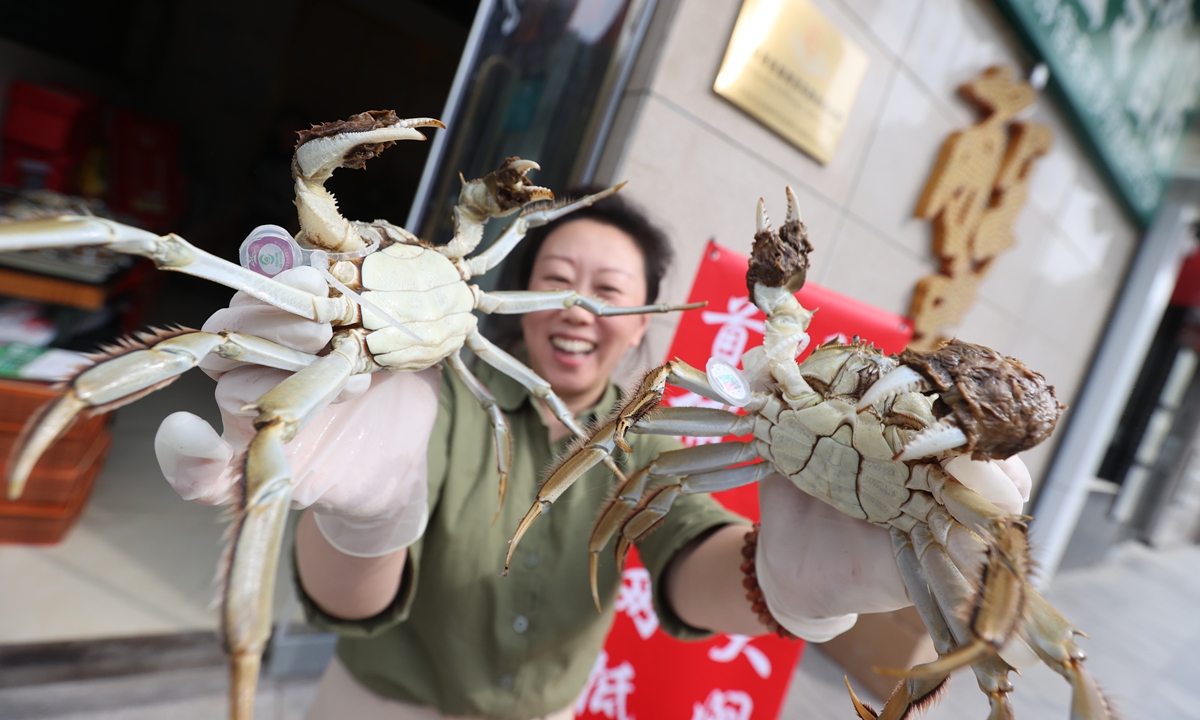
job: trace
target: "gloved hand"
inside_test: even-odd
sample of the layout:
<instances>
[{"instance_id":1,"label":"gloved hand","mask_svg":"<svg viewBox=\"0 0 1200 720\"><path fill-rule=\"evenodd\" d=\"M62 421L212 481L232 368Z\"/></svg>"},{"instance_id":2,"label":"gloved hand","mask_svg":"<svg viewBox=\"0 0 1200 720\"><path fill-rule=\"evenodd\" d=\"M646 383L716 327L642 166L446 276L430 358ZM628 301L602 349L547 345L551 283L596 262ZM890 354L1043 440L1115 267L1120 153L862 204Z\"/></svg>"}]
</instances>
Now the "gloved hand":
<instances>
[{"instance_id":1,"label":"gloved hand","mask_svg":"<svg viewBox=\"0 0 1200 720\"><path fill-rule=\"evenodd\" d=\"M437 414L440 378L436 368L417 373L379 373L351 378L343 392L285 447L295 480L292 507L312 507L317 525L330 543L346 554L367 557L386 555L410 544L422 535L427 518L426 447ZM154 446L164 475L182 498L206 504L224 504L233 500L238 470L235 463L253 435L253 413L241 410L290 375L287 371L244 365L210 355L200 366L218 380L216 395L225 431L220 437L202 418L180 411L162 421ZM270 339L302 351L316 353L328 343L333 331L328 323L317 323L289 314L238 292L229 308L218 311L203 325L206 332L230 329ZM325 292L325 283L312 268L299 268L276 275L278 280L316 294Z\"/></svg>"},{"instance_id":2,"label":"gloved hand","mask_svg":"<svg viewBox=\"0 0 1200 720\"><path fill-rule=\"evenodd\" d=\"M854 626L859 613L890 612L911 605L893 553L889 531L848 516L797 488L790 480L776 473L760 482L761 529L759 533L756 560L757 579L771 613L780 624L799 637L814 642L825 642ZM976 462L963 457L945 463L945 470L1008 513L1017 513L1028 498L1031 484L1028 470L1017 456L1002 462Z\"/></svg>"}]
</instances>

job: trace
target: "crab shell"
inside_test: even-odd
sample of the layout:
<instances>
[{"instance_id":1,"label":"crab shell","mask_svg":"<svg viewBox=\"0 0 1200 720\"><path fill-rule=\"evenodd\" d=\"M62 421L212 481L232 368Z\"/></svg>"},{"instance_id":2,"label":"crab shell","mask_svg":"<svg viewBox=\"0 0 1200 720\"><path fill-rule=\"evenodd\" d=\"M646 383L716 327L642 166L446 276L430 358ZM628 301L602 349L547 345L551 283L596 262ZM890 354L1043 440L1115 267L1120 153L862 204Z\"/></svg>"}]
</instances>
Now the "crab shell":
<instances>
[{"instance_id":1,"label":"crab shell","mask_svg":"<svg viewBox=\"0 0 1200 720\"><path fill-rule=\"evenodd\" d=\"M1040 373L1032 371L1016 358L1008 357L989 348L954 339L931 351L906 350L899 357L900 363L921 375L928 384L922 388L936 390L941 396L937 409L939 416L945 415L967 436L968 444L961 451L969 452L974 460L1004 459L1034 447L1050 437L1064 408L1058 401L1054 390Z\"/></svg>"}]
</instances>

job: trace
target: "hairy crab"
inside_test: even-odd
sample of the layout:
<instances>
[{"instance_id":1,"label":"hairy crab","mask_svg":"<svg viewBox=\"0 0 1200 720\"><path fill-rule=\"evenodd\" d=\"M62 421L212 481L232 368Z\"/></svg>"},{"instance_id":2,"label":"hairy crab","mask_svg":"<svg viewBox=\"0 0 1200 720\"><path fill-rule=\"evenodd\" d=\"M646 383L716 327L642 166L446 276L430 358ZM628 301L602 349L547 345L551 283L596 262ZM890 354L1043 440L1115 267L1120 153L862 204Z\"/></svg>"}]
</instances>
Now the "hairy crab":
<instances>
[{"instance_id":1,"label":"hairy crab","mask_svg":"<svg viewBox=\"0 0 1200 720\"><path fill-rule=\"evenodd\" d=\"M1006 514L945 471L938 460L965 455L977 460L1004 459L1038 444L1050 435L1062 409L1044 378L1017 361L982 346L954 341L934 351L886 356L865 343L827 344L797 364L811 316L793 294L804 282L810 248L794 194L788 189L788 217L778 232L771 229L762 201L747 282L752 300L767 316L764 345L745 354L741 388L728 389L729 365L723 378L675 360L649 372L626 404L569 453L548 479L513 537L508 557L530 524L580 476L625 443L626 432L717 437L753 434L750 441L703 445L665 453L622 483L594 528L589 547L595 604L597 556L615 535L618 565L631 544L653 529L679 495L732 489L780 472L801 489L846 514L888 529L905 587L932 636L940 659L909 671L878 714L850 692L860 719L901 719L930 704L955 669L970 665L991 703L993 719L1012 718L1010 666L1001 655L1043 662L1068 679L1073 689L1072 718L1099 720L1111 717L1106 701L1082 663L1084 655L1071 638L1079 632L1029 585L1025 518ZM721 403L743 405L745 416L715 408L657 407L668 382ZM650 478L682 477L682 481L645 491Z\"/></svg>"},{"instance_id":2,"label":"hairy crab","mask_svg":"<svg viewBox=\"0 0 1200 720\"><path fill-rule=\"evenodd\" d=\"M296 239L312 248L310 261L328 281L329 294L317 297L204 252L174 234L162 236L98 217L66 216L0 225L0 251L90 245L149 258L161 269L182 272L215 281L306 319L332 323L335 331L327 355L309 355L258 337L232 332L207 333L181 329L143 333L97 356L94 363L67 382L65 394L29 421L9 462L9 496L18 497L35 462L80 413L101 412L124 405L166 385L210 355L292 371L293 375L253 403L256 433L243 459L241 503L234 522L221 600L222 636L232 664L231 716L250 719L262 653L270 635L273 580L294 480L281 448L318 412L330 403L352 376L366 373L419 371L445 360L488 411L494 429L501 502L513 452L507 422L492 395L471 373L460 357L462 347L521 383L576 435L586 436L547 381L479 334L474 312L512 314L577 305L597 315L663 312L692 306L613 307L573 291L486 292L467 281L498 266L529 230L617 192L620 185L563 205L551 205L552 191L530 184L525 175L539 166L530 161L510 157L498 171L464 184L454 210L455 234L449 243L436 247L385 221L359 222L343 219L324 183L338 167L358 168L398 140L425 139L417 127L444 127L434 118L399 119L393 111L374 111L302 131L292 163L301 234ZM488 220L521 212L489 248L473 256Z\"/></svg>"}]
</instances>

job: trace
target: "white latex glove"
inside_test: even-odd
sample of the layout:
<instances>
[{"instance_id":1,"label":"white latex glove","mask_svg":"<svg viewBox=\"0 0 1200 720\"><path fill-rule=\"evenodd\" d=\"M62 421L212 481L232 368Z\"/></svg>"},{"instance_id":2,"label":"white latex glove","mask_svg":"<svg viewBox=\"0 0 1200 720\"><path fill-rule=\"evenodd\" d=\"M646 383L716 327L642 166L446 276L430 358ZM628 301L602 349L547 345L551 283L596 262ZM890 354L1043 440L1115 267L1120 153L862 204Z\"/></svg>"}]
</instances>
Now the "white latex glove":
<instances>
[{"instance_id":1,"label":"white latex glove","mask_svg":"<svg viewBox=\"0 0 1200 720\"><path fill-rule=\"evenodd\" d=\"M296 481L292 503L293 508L312 507L318 527L334 547L347 554L366 557L385 555L413 543L423 532L427 518L426 447L437 414L440 377L435 368L419 373L380 373L352 378L333 405L320 412L285 448ZM182 411L165 418L156 435L155 448L163 474L182 498L212 505L232 502L238 470L236 461L253 435L253 413L241 410L291 374L277 369L245 365L210 356L200 365L218 380L216 395L225 430L221 437L203 419ZM204 326L205 331L229 329L258 335L306 352L321 351L332 335L330 325L307 321L237 293L228 309L217 311ZM326 292L324 283L312 268L299 268L280 274L277 279L310 292Z\"/></svg>"},{"instance_id":2,"label":"white latex glove","mask_svg":"<svg viewBox=\"0 0 1200 720\"><path fill-rule=\"evenodd\" d=\"M762 516L756 558L757 579L771 613L780 624L799 637L814 642L824 642L848 630L856 623L858 614L893 611L911 605L893 553L889 531L848 516L802 491L781 475L773 474L759 484ZM1029 473L1020 459L1015 457L1001 463L947 462L947 471L997 505L1006 512L1018 512L1029 493ZM1020 499L1013 510L1013 498Z\"/></svg>"}]
</instances>

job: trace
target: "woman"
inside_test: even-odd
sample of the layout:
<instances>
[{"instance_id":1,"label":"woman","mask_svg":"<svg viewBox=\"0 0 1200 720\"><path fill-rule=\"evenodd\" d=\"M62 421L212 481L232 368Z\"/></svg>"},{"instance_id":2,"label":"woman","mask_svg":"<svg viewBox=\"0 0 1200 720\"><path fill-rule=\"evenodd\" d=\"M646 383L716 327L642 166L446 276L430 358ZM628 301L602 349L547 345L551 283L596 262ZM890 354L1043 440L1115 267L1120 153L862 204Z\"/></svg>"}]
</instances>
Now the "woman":
<instances>
[{"instance_id":1,"label":"woman","mask_svg":"<svg viewBox=\"0 0 1200 720\"><path fill-rule=\"evenodd\" d=\"M525 536L508 577L498 576L509 537L538 490L544 469L566 448L568 431L516 382L482 364L476 371L509 420L515 443L507 498L494 523L497 484L490 421L473 393L453 372L378 376L358 381L288 446L297 477L296 504L310 507L297 526L296 562L300 594L312 623L342 633L337 658L323 680L309 718L566 718L610 627L619 577L612 559L606 556L599 575L604 614L594 612L587 577L586 547L591 525L612 490L612 476L601 466L586 476ZM775 477L763 483L763 540L780 549L760 559L759 576L770 576L778 597L768 597L770 609L784 626L809 639L824 640L854 624L852 613L890 610L909 604L885 531L854 521ZM745 597L741 566L747 523L705 496L684 496L659 528L638 544L650 574L661 627L678 638L701 638L713 631L757 635L767 631ZM512 289L572 289L622 307L654 302L670 256L665 237L616 196L564 218L526 238L523 255L511 260ZM620 398L610 376L622 355L641 344L649 321L644 314L598 318L578 308L530 313L519 320L524 360L546 380L581 422L604 418ZM247 417L237 411L286 375L271 369L210 364L221 376L216 393L225 419L225 442L199 419L179 413L165 421L156 444L165 475L185 498L218 503L230 493L228 461L248 439ZM240 296L204 328L250 331L314 353L329 340L328 326L303 321ZM680 446L668 437L631 436L634 452L620 462L627 472L645 465L660 452ZM323 293L320 280L292 275L287 281Z\"/></svg>"}]
</instances>

